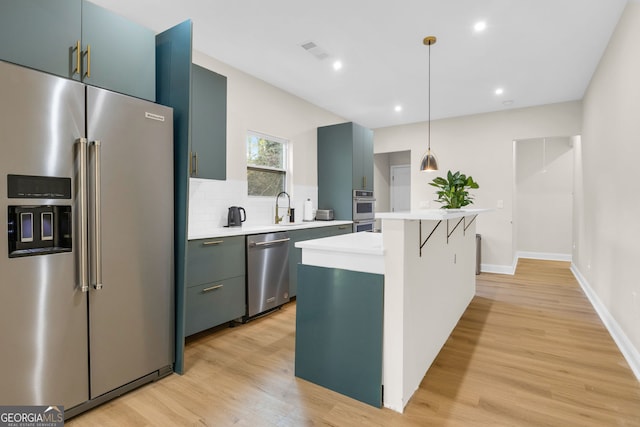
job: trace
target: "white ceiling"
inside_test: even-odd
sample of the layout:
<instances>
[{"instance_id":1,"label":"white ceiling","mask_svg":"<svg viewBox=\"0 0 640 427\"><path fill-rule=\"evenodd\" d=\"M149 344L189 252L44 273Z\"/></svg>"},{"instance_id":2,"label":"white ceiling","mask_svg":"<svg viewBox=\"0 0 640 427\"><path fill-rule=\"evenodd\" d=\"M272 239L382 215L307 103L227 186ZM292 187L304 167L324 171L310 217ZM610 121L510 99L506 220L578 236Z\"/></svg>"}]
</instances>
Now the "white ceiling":
<instances>
[{"instance_id":1,"label":"white ceiling","mask_svg":"<svg viewBox=\"0 0 640 427\"><path fill-rule=\"evenodd\" d=\"M435 119L581 99L627 1L619 0L333 0L314 1L293 0L90 0L159 32L187 19L193 19L195 49L348 119L372 128L423 121L427 118L428 48L421 43L426 35L436 35L439 41L431 47L431 118ZM318 60L300 46L311 40L328 53L330 58ZM473 25L480 20L486 21L487 29L482 33L474 33ZM344 65L340 72L333 71L333 59L340 59ZM504 94L496 97L494 90L503 87ZM397 104L404 106L401 113L393 111Z\"/></svg>"}]
</instances>

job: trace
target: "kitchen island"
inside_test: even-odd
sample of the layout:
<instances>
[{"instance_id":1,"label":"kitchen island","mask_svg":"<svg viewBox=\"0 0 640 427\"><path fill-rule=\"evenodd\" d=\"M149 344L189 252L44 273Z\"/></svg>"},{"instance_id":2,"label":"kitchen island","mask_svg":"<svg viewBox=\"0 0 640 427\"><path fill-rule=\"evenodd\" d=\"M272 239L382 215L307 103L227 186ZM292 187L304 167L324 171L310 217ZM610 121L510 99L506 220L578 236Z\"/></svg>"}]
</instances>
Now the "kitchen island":
<instances>
[{"instance_id":1,"label":"kitchen island","mask_svg":"<svg viewBox=\"0 0 640 427\"><path fill-rule=\"evenodd\" d=\"M382 220L382 233L359 233L296 243L302 250L302 263L299 267L299 286L297 308L296 375L303 378L376 406L383 402L384 406L399 412L403 410L475 294L475 219L482 209L467 209L459 211L429 210L400 213L380 213L375 216ZM313 309L322 305L322 311Z\"/></svg>"}]
</instances>

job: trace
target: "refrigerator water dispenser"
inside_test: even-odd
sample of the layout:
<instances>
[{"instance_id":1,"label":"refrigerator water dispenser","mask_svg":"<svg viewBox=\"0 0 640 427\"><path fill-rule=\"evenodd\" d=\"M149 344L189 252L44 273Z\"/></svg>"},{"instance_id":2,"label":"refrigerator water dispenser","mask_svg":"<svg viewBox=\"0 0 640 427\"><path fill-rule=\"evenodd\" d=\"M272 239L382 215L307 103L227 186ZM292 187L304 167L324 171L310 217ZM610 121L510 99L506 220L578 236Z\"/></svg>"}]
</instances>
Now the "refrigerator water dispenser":
<instances>
[{"instance_id":1,"label":"refrigerator water dispenser","mask_svg":"<svg viewBox=\"0 0 640 427\"><path fill-rule=\"evenodd\" d=\"M39 206L8 206L8 236L9 258L39 255L64 252L70 252L72 248L72 221L71 206L49 205Z\"/></svg>"},{"instance_id":2,"label":"refrigerator water dispenser","mask_svg":"<svg viewBox=\"0 0 640 427\"><path fill-rule=\"evenodd\" d=\"M39 255L63 252L70 252L72 248L72 210L70 205L32 204L28 205L8 205L8 258ZM71 199L71 178L8 174L7 179L7 191L9 198L20 199Z\"/></svg>"}]
</instances>

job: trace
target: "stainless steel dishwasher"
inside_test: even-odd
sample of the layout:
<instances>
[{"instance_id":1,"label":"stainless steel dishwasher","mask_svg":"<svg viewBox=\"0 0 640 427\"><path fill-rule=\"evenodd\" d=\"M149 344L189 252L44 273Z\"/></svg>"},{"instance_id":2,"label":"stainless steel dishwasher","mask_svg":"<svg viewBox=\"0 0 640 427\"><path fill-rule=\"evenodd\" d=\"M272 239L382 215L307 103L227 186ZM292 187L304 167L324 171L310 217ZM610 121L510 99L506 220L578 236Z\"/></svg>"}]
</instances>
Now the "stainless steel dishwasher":
<instances>
[{"instance_id":1,"label":"stainless steel dishwasher","mask_svg":"<svg viewBox=\"0 0 640 427\"><path fill-rule=\"evenodd\" d=\"M289 237L286 231L266 234L248 235L246 240L247 250L247 317L249 318L273 309L289 301Z\"/></svg>"}]
</instances>

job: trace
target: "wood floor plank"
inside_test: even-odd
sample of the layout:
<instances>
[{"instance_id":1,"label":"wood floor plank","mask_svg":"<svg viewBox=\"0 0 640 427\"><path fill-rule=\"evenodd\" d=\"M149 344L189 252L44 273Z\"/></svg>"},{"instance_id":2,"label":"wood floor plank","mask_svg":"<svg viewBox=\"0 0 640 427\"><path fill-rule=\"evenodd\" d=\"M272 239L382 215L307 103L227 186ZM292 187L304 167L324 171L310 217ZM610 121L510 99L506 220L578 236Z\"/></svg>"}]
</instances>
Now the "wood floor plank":
<instances>
[{"instance_id":1,"label":"wood floor plank","mask_svg":"<svg viewBox=\"0 0 640 427\"><path fill-rule=\"evenodd\" d=\"M294 377L295 303L288 304L275 313L244 325L207 331L188 340L185 356L186 372L184 376L172 375L67 421L68 426L396 426L404 427L431 426L640 426L640 386L615 344L572 275L567 262L520 260L515 276L484 274L478 275L476 295L402 414L386 409L378 409Z\"/></svg>"}]
</instances>

